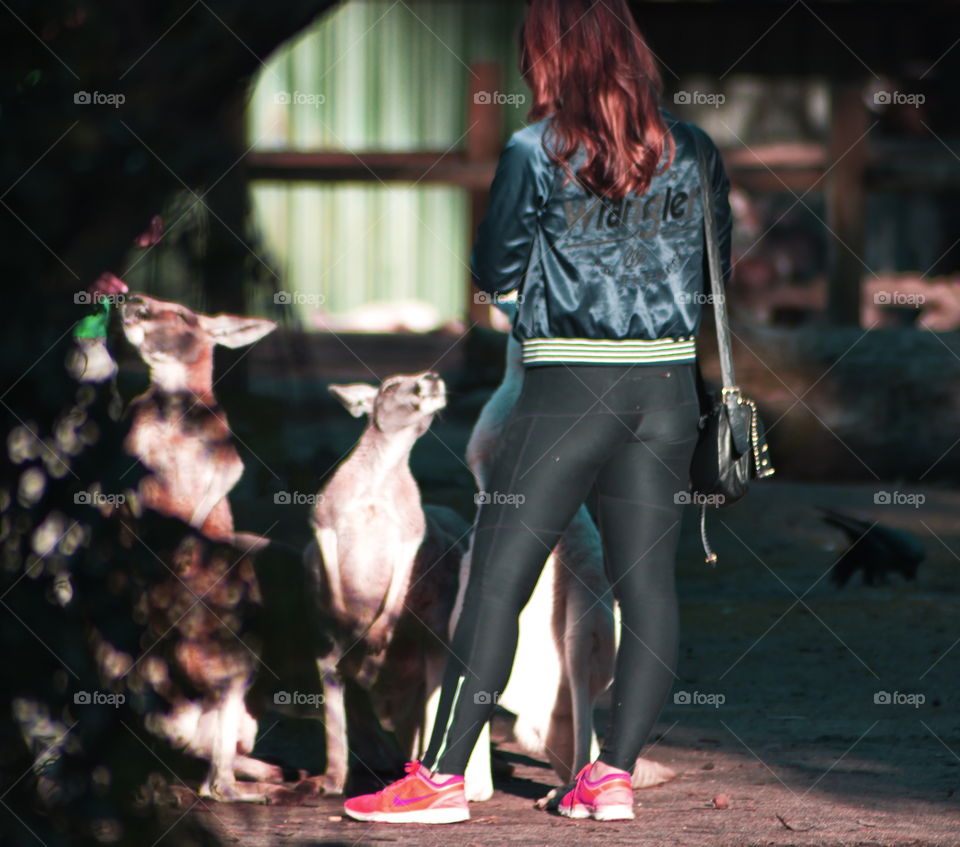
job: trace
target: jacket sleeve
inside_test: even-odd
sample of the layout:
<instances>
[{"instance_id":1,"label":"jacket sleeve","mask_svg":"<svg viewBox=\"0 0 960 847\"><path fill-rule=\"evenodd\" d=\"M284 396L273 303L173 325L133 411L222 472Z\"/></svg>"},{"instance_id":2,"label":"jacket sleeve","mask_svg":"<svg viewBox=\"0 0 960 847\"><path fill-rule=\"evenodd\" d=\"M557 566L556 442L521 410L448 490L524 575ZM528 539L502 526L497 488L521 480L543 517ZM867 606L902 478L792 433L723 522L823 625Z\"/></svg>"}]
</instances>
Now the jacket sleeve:
<instances>
[{"instance_id":1,"label":"jacket sleeve","mask_svg":"<svg viewBox=\"0 0 960 847\"><path fill-rule=\"evenodd\" d=\"M479 227L471 258L472 283L480 290L492 294L506 294L521 285L531 252L539 213L546 200L547 182L546 153L542 149L539 137L521 131L513 135L501 154L490 191L488 206L484 218Z\"/></svg>"}]
</instances>

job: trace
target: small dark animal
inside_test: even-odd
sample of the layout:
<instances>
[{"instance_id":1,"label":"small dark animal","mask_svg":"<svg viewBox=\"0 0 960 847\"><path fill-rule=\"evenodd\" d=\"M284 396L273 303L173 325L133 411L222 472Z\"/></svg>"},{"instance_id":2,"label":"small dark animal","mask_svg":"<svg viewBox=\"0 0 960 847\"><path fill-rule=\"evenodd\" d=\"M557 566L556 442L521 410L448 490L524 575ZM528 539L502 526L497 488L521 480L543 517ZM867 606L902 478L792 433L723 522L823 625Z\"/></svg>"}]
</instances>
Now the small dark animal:
<instances>
[{"instance_id":1,"label":"small dark animal","mask_svg":"<svg viewBox=\"0 0 960 847\"><path fill-rule=\"evenodd\" d=\"M833 566L831 572L831 579L839 587L843 587L858 570L863 570L863 584L871 586L885 583L889 572L899 572L905 579L914 580L920 563L926 559L926 549L920 540L907 532L855 518L820 506L825 522L844 531L851 544Z\"/></svg>"}]
</instances>

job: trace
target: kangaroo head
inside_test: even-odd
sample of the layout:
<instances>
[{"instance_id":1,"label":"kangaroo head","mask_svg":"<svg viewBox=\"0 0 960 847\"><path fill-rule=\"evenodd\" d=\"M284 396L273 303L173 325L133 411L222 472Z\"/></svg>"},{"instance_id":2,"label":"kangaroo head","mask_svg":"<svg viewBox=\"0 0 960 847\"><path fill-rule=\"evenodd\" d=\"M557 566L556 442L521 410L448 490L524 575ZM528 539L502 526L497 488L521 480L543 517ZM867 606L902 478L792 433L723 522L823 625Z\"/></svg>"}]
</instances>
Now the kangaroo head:
<instances>
[{"instance_id":1,"label":"kangaroo head","mask_svg":"<svg viewBox=\"0 0 960 847\"><path fill-rule=\"evenodd\" d=\"M136 294L126 298L120 310L124 334L150 368L152 383L167 391L205 390L212 379L212 351L215 344L237 349L255 342L276 328L276 324L269 320L228 315L210 316L193 312L180 304L158 300L142 295Z\"/></svg>"},{"instance_id":2,"label":"kangaroo head","mask_svg":"<svg viewBox=\"0 0 960 847\"><path fill-rule=\"evenodd\" d=\"M426 431L435 413L446 405L445 384L439 375L433 372L425 372L420 374L392 376L383 381L379 387L364 383L330 385L329 389L355 418L369 414L371 424L381 431L387 433L414 427L418 435Z\"/></svg>"}]
</instances>

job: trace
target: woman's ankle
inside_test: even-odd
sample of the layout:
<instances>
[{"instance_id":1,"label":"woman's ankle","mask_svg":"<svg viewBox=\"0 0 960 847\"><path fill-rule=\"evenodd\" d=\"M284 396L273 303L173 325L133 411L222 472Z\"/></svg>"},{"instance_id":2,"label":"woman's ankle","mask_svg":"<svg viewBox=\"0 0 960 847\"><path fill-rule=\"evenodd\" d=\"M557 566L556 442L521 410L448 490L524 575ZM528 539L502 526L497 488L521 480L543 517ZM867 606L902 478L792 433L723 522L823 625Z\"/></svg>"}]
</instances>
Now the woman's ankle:
<instances>
[{"instance_id":1,"label":"woman's ankle","mask_svg":"<svg viewBox=\"0 0 960 847\"><path fill-rule=\"evenodd\" d=\"M592 782L610 775L617 775L628 774L628 772L608 764L598 759L593 764L588 774L588 777Z\"/></svg>"},{"instance_id":2,"label":"woman's ankle","mask_svg":"<svg viewBox=\"0 0 960 847\"><path fill-rule=\"evenodd\" d=\"M430 779L435 783L444 783L450 780L458 777L462 778L463 774L450 774L438 772L430 772Z\"/></svg>"}]
</instances>

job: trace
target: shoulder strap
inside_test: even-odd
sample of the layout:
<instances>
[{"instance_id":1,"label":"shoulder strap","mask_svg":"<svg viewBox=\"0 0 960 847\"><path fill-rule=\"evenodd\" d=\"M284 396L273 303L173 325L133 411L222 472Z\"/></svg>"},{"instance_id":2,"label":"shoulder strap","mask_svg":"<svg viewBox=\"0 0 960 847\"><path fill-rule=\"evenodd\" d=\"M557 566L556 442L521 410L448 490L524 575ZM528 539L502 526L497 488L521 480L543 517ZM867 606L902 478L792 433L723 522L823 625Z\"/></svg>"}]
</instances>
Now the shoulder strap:
<instances>
[{"instance_id":1,"label":"shoulder strap","mask_svg":"<svg viewBox=\"0 0 960 847\"><path fill-rule=\"evenodd\" d=\"M690 130L696 148L701 184L701 191L704 214L704 239L707 254L718 345L722 383L724 389L732 389L736 387L734 372L728 320L723 285L721 278L721 259L717 234L711 181L707 164L707 154L704 137L700 133Z\"/></svg>"}]
</instances>

